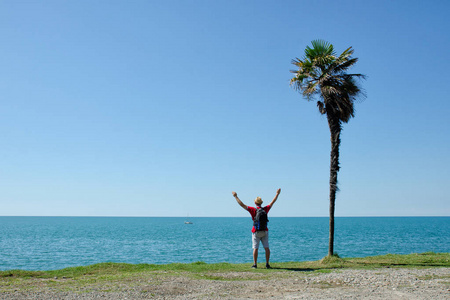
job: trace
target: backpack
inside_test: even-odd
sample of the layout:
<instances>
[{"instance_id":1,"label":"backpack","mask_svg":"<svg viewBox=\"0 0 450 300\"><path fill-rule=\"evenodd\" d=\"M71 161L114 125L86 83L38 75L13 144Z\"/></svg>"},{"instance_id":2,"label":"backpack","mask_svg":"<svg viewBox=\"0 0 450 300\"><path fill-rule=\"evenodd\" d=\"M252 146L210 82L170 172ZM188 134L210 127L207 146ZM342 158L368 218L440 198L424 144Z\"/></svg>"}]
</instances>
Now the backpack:
<instances>
[{"instance_id":1,"label":"backpack","mask_svg":"<svg viewBox=\"0 0 450 300\"><path fill-rule=\"evenodd\" d=\"M267 227L267 223L269 222L268 217L266 212L263 208L259 207L257 207L256 215L254 219L254 226L257 232L258 231L266 231Z\"/></svg>"}]
</instances>

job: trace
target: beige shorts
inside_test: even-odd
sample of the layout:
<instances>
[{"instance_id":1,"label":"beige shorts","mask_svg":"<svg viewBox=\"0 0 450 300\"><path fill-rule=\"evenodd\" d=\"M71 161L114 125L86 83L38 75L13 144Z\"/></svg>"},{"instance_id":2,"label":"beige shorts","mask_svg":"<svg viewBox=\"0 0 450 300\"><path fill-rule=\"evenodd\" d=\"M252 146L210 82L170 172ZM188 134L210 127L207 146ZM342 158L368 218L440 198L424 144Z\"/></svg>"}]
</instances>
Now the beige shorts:
<instances>
[{"instance_id":1,"label":"beige shorts","mask_svg":"<svg viewBox=\"0 0 450 300\"><path fill-rule=\"evenodd\" d=\"M252 233L252 243L253 249L257 249L259 248L260 240L262 243L264 248L269 248L269 242L268 231L264 232L258 232Z\"/></svg>"}]
</instances>

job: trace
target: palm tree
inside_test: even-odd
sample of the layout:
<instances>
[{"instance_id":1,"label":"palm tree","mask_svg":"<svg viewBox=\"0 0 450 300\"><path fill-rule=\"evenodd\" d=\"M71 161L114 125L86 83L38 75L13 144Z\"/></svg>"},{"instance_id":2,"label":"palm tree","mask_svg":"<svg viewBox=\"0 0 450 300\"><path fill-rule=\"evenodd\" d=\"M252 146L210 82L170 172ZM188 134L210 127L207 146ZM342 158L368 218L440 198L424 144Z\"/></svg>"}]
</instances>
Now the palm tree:
<instances>
[{"instance_id":1,"label":"palm tree","mask_svg":"<svg viewBox=\"0 0 450 300\"><path fill-rule=\"evenodd\" d=\"M336 192L338 191L337 182L337 175L340 168L339 163L339 156L340 136L342 128L342 123L347 123L354 114L354 101L365 96L355 79L360 78L366 78L361 74L348 74L345 72L359 60L351 57L354 51L351 46L337 57L333 45L323 40L313 40L311 49L308 45L305 50L305 55L303 59L296 58L291 62L299 69L291 71L294 75L290 82L291 86L303 94L303 95L309 102L316 96L318 96L317 106L321 114L326 115L331 135L330 182L330 190L329 199L330 203L329 212L329 243L328 256L334 255L334 219Z\"/></svg>"}]
</instances>

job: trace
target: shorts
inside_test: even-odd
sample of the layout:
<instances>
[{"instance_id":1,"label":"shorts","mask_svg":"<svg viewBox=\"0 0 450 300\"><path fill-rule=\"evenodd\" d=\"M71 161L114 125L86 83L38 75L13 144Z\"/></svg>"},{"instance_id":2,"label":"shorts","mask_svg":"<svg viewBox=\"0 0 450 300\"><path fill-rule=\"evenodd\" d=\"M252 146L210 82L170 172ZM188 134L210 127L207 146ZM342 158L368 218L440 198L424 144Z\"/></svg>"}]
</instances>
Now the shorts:
<instances>
[{"instance_id":1,"label":"shorts","mask_svg":"<svg viewBox=\"0 0 450 300\"><path fill-rule=\"evenodd\" d=\"M253 249L258 249L260 241L262 242L264 248L269 248L269 242L268 231L266 231L264 236L262 237L258 237L259 234L257 235L258 232L252 233L252 243Z\"/></svg>"}]
</instances>

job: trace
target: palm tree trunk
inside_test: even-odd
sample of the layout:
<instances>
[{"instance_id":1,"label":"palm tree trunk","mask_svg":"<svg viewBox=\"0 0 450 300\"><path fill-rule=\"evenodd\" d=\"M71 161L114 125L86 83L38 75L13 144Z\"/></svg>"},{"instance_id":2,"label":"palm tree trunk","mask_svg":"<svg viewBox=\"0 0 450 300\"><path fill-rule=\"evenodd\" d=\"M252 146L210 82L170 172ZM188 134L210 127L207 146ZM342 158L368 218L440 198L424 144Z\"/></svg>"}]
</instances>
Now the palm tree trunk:
<instances>
[{"instance_id":1,"label":"palm tree trunk","mask_svg":"<svg viewBox=\"0 0 450 300\"><path fill-rule=\"evenodd\" d=\"M331 136L331 142L330 165L330 191L329 198L330 202L329 207L329 243L328 256L332 256L334 253L334 222L335 206L336 192L338 191L337 182L337 177L339 169L339 150L340 142L341 124L340 120L332 116L328 115L328 120Z\"/></svg>"}]
</instances>

